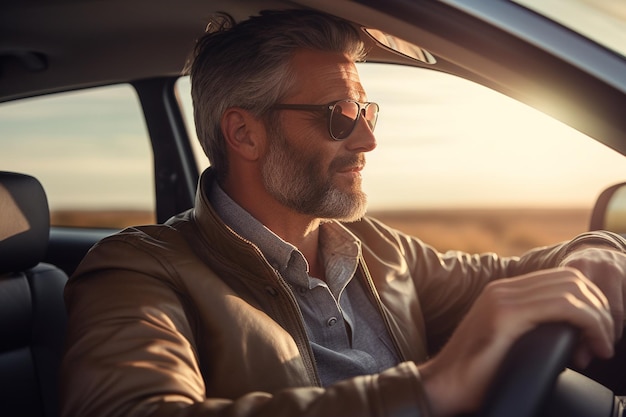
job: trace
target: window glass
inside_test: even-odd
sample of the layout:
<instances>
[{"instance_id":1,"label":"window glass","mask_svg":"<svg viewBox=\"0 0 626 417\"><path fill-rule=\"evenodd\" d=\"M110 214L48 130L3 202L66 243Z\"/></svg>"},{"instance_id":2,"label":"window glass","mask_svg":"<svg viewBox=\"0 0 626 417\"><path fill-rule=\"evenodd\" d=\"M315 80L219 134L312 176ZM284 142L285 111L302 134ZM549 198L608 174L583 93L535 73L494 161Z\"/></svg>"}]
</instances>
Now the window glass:
<instances>
[{"instance_id":1,"label":"window glass","mask_svg":"<svg viewBox=\"0 0 626 417\"><path fill-rule=\"evenodd\" d=\"M151 148L139 103L132 87L128 85L118 85L9 102L0 105L0 169L30 174L39 179L47 192L51 213L51 224L59 226L122 227L133 224L154 222L155 203Z\"/></svg>"},{"instance_id":2,"label":"window glass","mask_svg":"<svg viewBox=\"0 0 626 417\"><path fill-rule=\"evenodd\" d=\"M626 57L626 2L613 0L513 0L516 2L572 29L585 36Z\"/></svg>"},{"instance_id":3,"label":"window glass","mask_svg":"<svg viewBox=\"0 0 626 417\"><path fill-rule=\"evenodd\" d=\"M626 161L622 155L536 110L467 80L429 70L384 64L363 63L358 66L361 80L370 100L380 103L380 113L376 130L378 147L368 155L364 174L364 187L368 195L370 215L411 234L443 251L456 249L474 252L493 251L508 255L516 255L534 247L559 242L587 230L591 210L599 193L605 188L624 179ZM180 82L181 96L188 97L188 79ZM184 108L190 116L188 98Z\"/></svg>"}]
</instances>

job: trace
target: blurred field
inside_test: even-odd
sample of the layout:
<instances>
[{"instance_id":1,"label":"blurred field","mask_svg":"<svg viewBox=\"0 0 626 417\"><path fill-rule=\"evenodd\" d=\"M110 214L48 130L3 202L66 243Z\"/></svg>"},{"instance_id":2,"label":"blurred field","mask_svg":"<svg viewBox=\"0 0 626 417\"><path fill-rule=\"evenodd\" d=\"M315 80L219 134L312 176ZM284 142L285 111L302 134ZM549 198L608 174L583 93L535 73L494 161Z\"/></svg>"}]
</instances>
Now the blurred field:
<instances>
[{"instance_id":1,"label":"blurred field","mask_svg":"<svg viewBox=\"0 0 626 417\"><path fill-rule=\"evenodd\" d=\"M572 238L576 234L587 231L590 211L586 209L520 209L486 210L432 210L405 212L374 212L369 214L389 225L417 237L441 251L454 250L461 250L474 253L492 251L505 255L519 255L534 247L548 245Z\"/></svg>"},{"instance_id":2,"label":"blurred field","mask_svg":"<svg viewBox=\"0 0 626 417\"><path fill-rule=\"evenodd\" d=\"M154 213L141 210L56 210L51 212L51 224L57 226L82 227L109 228L122 228L135 225L148 224L152 224L156 222Z\"/></svg>"},{"instance_id":3,"label":"blurred field","mask_svg":"<svg viewBox=\"0 0 626 417\"><path fill-rule=\"evenodd\" d=\"M475 209L473 210L431 210L372 212L368 215L377 218L387 224L417 237L441 251L453 249L471 252L479 252L494 251L502 255L518 255L529 249L562 241L587 230L590 211L585 209L546 209L536 210L520 209L486 210ZM154 214L142 211L54 211L51 217L52 223L56 225L88 227L109 227L120 228L133 225L154 223Z\"/></svg>"}]
</instances>

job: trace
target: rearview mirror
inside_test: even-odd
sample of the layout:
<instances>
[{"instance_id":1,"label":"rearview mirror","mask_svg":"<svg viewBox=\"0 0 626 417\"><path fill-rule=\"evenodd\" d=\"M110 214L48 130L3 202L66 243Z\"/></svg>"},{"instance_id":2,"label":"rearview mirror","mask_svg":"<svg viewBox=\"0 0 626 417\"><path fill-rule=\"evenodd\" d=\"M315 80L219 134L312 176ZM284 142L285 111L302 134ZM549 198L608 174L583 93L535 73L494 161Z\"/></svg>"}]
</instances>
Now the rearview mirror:
<instances>
[{"instance_id":1,"label":"rearview mirror","mask_svg":"<svg viewBox=\"0 0 626 417\"><path fill-rule=\"evenodd\" d=\"M591 216L590 230L606 230L621 234L626 234L626 183L621 183L610 187L601 193L597 200Z\"/></svg>"}]
</instances>

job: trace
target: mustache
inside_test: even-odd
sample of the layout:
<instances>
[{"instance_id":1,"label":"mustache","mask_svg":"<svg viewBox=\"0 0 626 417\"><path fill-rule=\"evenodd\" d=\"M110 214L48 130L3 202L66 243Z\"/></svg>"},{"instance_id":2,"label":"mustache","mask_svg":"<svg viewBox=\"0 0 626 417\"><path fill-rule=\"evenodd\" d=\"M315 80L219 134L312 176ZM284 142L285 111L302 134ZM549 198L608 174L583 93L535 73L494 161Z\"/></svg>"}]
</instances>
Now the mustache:
<instances>
[{"instance_id":1,"label":"mustache","mask_svg":"<svg viewBox=\"0 0 626 417\"><path fill-rule=\"evenodd\" d=\"M366 162L365 155L361 153L362 154L345 155L347 156L338 157L333 160L330 165L330 171L337 171L356 166L365 166Z\"/></svg>"}]
</instances>

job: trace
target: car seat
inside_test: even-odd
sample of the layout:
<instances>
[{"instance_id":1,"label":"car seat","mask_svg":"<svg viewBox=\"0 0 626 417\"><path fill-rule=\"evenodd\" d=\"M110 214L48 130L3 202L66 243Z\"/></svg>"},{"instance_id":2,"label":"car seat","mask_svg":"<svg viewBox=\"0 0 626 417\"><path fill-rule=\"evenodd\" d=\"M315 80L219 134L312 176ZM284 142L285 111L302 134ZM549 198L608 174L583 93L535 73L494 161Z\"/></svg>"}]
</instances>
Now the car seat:
<instances>
[{"instance_id":1,"label":"car seat","mask_svg":"<svg viewBox=\"0 0 626 417\"><path fill-rule=\"evenodd\" d=\"M63 291L68 276L64 272L52 265L42 262L47 250L49 235L49 213L46 195L40 182L32 176L0 171L0 416L44 416L49 417L58 416L58 374L63 348L66 320Z\"/></svg>"}]
</instances>

